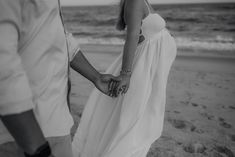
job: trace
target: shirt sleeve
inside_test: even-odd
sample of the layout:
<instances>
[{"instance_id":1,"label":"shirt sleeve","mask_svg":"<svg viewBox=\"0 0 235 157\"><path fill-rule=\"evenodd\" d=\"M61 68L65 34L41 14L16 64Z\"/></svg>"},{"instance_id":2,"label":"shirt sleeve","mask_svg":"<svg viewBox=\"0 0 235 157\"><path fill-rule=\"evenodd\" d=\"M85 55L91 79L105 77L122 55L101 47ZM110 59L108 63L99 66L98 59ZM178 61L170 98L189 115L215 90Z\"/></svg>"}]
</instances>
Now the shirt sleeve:
<instances>
[{"instance_id":1,"label":"shirt sleeve","mask_svg":"<svg viewBox=\"0 0 235 157\"><path fill-rule=\"evenodd\" d=\"M32 95L26 73L21 62L21 58L18 52L18 41L20 37L21 15L21 6L20 1L12 0L0 0L0 115L4 116L5 115L23 113L21 112L27 111L33 108Z\"/></svg>"},{"instance_id":2,"label":"shirt sleeve","mask_svg":"<svg viewBox=\"0 0 235 157\"><path fill-rule=\"evenodd\" d=\"M73 33L68 33L67 31L66 36L66 38L68 45L69 60L72 61L75 56L80 49L80 45L79 45L77 40L76 40L72 34Z\"/></svg>"}]
</instances>

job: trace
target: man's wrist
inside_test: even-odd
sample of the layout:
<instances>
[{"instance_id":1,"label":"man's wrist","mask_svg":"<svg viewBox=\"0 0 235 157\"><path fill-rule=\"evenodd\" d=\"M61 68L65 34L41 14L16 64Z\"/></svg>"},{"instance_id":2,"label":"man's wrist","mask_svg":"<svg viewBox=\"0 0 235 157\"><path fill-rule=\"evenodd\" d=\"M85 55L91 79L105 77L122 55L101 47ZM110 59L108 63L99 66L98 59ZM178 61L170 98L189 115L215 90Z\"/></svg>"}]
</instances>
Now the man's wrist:
<instances>
[{"instance_id":1,"label":"man's wrist","mask_svg":"<svg viewBox=\"0 0 235 157\"><path fill-rule=\"evenodd\" d=\"M96 84L96 81L97 83L100 79L102 74L97 71L94 75L91 81L95 84Z\"/></svg>"},{"instance_id":2,"label":"man's wrist","mask_svg":"<svg viewBox=\"0 0 235 157\"><path fill-rule=\"evenodd\" d=\"M25 155L25 157L50 157L51 155L51 150L48 142L45 143L38 148L34 153L35 154L28 155L30 154L24 153Z\"/></svg>"}]
</instances>

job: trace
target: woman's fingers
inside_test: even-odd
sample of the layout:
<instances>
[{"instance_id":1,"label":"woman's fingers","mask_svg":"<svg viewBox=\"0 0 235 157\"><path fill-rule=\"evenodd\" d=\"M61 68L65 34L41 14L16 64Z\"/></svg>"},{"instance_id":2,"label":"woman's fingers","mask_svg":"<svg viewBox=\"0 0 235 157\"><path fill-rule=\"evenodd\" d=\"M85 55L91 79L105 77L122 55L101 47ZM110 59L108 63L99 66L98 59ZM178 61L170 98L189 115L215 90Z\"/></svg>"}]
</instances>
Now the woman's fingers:
<instances>
[{"instance_id":1,"label":"woman's fingers","mask_svg":"<svg viewBox=\"0 0 235 157\"><path fill-rule=\"evenodd\" d=\"M120 94L126 94L127 90L128 92L129 86L125 85L122 85L121 89L122 87L122 93Z\"/></svg>"},{"instance_id":2,"label":"woman's fingers","mask_svg":"<svg viewBox=\"0 0 235 157\"><path fill-rule=\"evenodd\" d=\"M117 86L118 95L122 94L124 89L123 88L123 84L121 84L123 83L119 84L118 88Z\"/></svg>"},{"instance_id":3,"label":"woman's fingers","mask_svg":"<svg viewBox=\"0 0 235 157\"><path fill-rule=\"evenodd\" d=\"M118 97L121 93L122 95L125 94L128 90L128 85L124 82L120 81L122 82L119 82L115 80L111 80L108 86L109 92L108 90L108 95L111 97Z\"/></svg>"},{"instance_id":4,"label":"woman's fingers","mask_svg":"<svg viewBox=\"0 0 235 157\"><path fill-rule=\"evenodd\" d=\"M122 88L118 88L117 91L117 95L118 95L122 92Z\"/></svg>"},{"instance_id":5,"label":"woman's fingers","mask_svg":"<svg viewBox=\"0 0 235 157\"><path fill-rule=\"evenodd\" d=\"M127 85L123 85L122 88L122 95L125 94L126 86Z\"/></svg>"},{"instance_id":6,"label":"woman's fingers","mask_svg":"<svg viewBox=\"0 0 235 157\"><path fill-rule=\"evenodd\" d=\"M125 91L124 89L124 93L125 95L128 90L130 88L126 86Z\"/></svg>"}]
</instances>

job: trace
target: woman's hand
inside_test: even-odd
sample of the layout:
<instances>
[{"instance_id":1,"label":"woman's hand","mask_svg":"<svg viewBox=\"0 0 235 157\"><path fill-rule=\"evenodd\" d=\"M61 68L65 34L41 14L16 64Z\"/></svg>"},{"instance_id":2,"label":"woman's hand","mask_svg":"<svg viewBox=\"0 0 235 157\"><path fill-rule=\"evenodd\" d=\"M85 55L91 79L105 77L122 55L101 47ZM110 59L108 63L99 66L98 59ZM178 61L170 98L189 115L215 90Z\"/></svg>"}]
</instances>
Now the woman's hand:
<instances>
[{"instance_id":1,"label":"woman's hand","mask_svg":"<svg viewBox=\"0 0 235 157\"><path fill-rule=\"evenodd\" d=\"M117 79L121 81L119 82L117 82L111 81L109 85L109 96L114 97L120 96L118 95L120 94L124 94L128 91L130 83L130 75L125 74L121 74L116 78L119 78Z\"/></svg>"}]
</instances>

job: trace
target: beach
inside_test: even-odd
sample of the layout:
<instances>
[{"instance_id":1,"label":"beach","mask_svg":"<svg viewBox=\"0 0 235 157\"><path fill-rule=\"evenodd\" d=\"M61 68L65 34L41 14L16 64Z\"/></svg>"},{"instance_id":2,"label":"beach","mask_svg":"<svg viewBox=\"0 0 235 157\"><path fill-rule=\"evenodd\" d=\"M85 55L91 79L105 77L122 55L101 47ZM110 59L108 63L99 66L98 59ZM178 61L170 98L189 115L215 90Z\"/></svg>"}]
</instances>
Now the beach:
<instances>
[{"instance_id":1,"label":"beach","mask_svg":"<svg viewBox=\"0 0 235 157\"><path fill-rule=\"evenodd\" d=\"M177 57L171 69L168 81L164 128L161 138L156 141L152 146L147 157L235 157L235 52L235 20L235 3L199 3L197 4L171 4L153 5L153 9L166 20L166 27L175 39L178 49ZM107 69L122 51L122 47L126 33L115 30L115 25L118 13L118 8L115 4L110 6L77 6L63 7L62 10L66 29L71 32L81 45L82 50L92 64L98 71L103 72ZM75 122L72 132L73 135L79 123L85 103L94 86L82 76L71 70L72 89L71 96L71 106L72 112Z\"/></svg>"},{"instance_id":2,"label":"beach","mask_svg":"<svg viewBox=\"0 0 235 157\"><path fill-rule=\"evenodd\" d=\"M177 55L170 71L167 84L164 123L163 131L161 137L153 142L146 157L235 157L235 2L228 3L223 1L214 3L208 1L176 3L171 2L160 4L153 4L149 14L157 14L165 20L165 28L175 40L177 47ZM10 4L12 10L12 15L7 13L3 12L3 30L8 30L4 34L9 32L9 42L6 50L3 43L2 55L9 61L17 60L16 64L9 62L9 66L2 68L3 79L1 95L4 99L1 103L5 105L12 98L13 108L19 113L19 125L27 119L27 115L19 112L27 110L27 105L23 108L18 107L14 108L15 100L14 96L21 97L28 93L22 102L32 96L33 104L36 104L35 113L40 112L39 116L44 114L38 105L52 103L52 113L49 109L42 118L35 115L46 136L52 136L49 140L55 141L53 136L64 135L61 131L65 133L66 128L60 128L56 126L70 126L57 119L59 113L67 112L67 105L60 109L60 102L66 103L57 98L67 98L63 89L67 88L67 73L71 78L70 111L75 123L71 129L71 137L73 138L79 126L82 115L90 94L95 87L94 84L72 69L66 66L70 57L70 43L64 38L68 32L75 38L71 45L78 42L83 53L91 64L101 73L106 73L106 71L122 53L127 31L120 31L115 28L119 12L118 4L102 5L68 5L53 7L55 2L51 2L53 8L39 9L48 2L34 2L28 7L25 0L24 5ZM24 125L22 130L12 120L16 118L14 112L7 111L3 105L1 118L5 118L5 122L11 130L12 135L18 138L18 142L26 153L32 153L43 140L39 133L35 139L39 140L30 148L26 143L31 141L27 139L25 144L22 138L29 133L37 133L32 131L35 126L28 133L27 130L21 138L16 134L28 128ZM18 156L18 147L16 143L3 143L0 148L0 153ZM25 83L27 90L22 89L22 95L15 95L14 88L18 89L21 85L18 80ZM25 55L34 47L38 48L34 57ZM0 132L3 135L1 141L8 141L4 128ZM135 135L137 129L148 129L140 124L130 135ZM19 65L20 73L15 73L14 65ZM45 70L40 66L48 62L49 68ZM158 123L150 117L143 124L150 122ZM111 138L102 138L102 143L107 142ZM140 138L139 146L146 143ZM102 144L101 148L105 151L109 149ZM57 149L61 152L66 152L68 144L65 149ZM91 140L83 139L88 143L94 139L92 135ZM32 16L27 16L28 11L33 12ZM146 35L143 40L152 40ZM100 129L100 132L108 130L108 135L110 129ZM150 76L154 68L151 64ZM59 137L58 142L62 141L64 137ZM51 125L53 120L58 120L55 124ZM118 111L113 119L117 120ZM21 12L21 8L26 8L25 12ZM8 28L12 23L15 28ZM2 113L9 113L9 118ZM51 148L59 146L50 144ZM157 57L153 57L153 61L157 61ZM111 140L119 141L119 137ZM160 75L166 73L160 70ZM18 12L19 16L12 16ZM136 122L130 118L129 122ZM71 138L66 137L69 143ZM72 51L78 50L76 46ZM56 133L52 135L51 129ZM144 29L141 25L140 32ZM139 35L145 35L145 31ZM113 127L116 123L110 123ZM61 84L62 90L58 89ZM124 115L123 121L127 120ZM159 43L166 41L162 39ZM128 140L132 142L131 136ZM7 157L1 154L0 157ZM8 15L13 17L8 19ZM60 33L65 33L63 37ZM105 105L104 109L109 108ZM55 155L54 150L51 151Z\"/></svg>"},{"instance_id":3,"label":"beach","mask_svg":"<svg viewBox=\"0 0 235 157\"><path fill-rule=\"evenodd\" d=\"M167 98L165 112L164 130L161 137L153 143L147 157L234 157L235 153L235 66L235 56L233 52L224 53L218 52L201 52L204 50L189 50L179 49L178 54L170 72L167 88ZM90 93L95 86L83 77L72 70L71 71L72 90L71 93L71 111L76 124L72 129L72 136L76 130L85 105ZM87 58L97 70L103 73L112 63L122 51L122 46L118 45L81 45L81 48Z\"/></svg>"}]
</instances>

